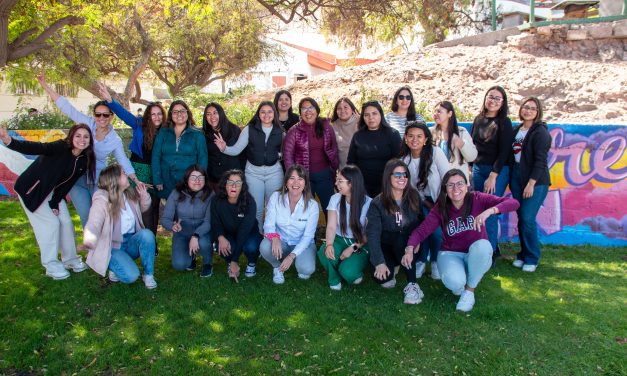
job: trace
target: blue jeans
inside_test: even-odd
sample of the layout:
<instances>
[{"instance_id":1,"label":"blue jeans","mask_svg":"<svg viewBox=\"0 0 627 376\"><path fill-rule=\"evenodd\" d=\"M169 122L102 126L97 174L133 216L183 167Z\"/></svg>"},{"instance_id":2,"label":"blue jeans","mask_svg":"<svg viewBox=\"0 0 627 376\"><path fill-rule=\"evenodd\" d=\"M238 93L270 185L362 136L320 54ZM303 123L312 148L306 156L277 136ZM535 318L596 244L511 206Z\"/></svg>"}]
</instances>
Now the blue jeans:
<instances>
[{"instance_id":1,"label":"blue jeans","mask_svg":"<svg viewBox=\"0 0 627 376\"><path fill-rule=\"evenodd\" d=\"M475 191L483 192L484 188L484 184L492 171L492 165L482 164L478 164L474 163L472 170L472 184ZM486 229L488 237L496 256L500 255L500 251L498 249L498 215L491 215L486 221ZM494 195L501 197L503 196L509 181L509 166L503 166L496 180Z\"/></svg>"},{"instance_id":2,"label":"blue jeans","mask_svg":"<svg viewBox=\"0 0 627 376\"><path fill-rule=\"evenodd\" d=\"M322 209L326 219L327 207L331 197L334 193L334 181L335 177L333 175L332 170L329 168L318 172L309 174L311 183L312 193L315 196L317 194L319 198Z\"/></svg>"},{"instance_id":3,"label":"blue jeans","mask_svg":"<svg viewBox=\"0 0 627 376\"><path fill-rule=\"evenodd\" d=\"M489 270L492 263L492 252L491 245L486 239L480 239L471 244L467 253L442 250L438 261L438 268L444 285L455 294L461 293L465 287L476 288L481 280L484 274Z\"/></svg>"},{"instance_id":4,"label":"blue jeans","mask_svg":"<svg viewBox=\"0 0 627 376\"><path fill-rule=\"evenodd\" d=\"M87 184L87 176L83 174L76 182L69 193L72 202L80 218L82 227L84 228L87 222L92 200L92 196L96 189L96 185L91 183Z\"/></svg>"},{"instance_id":5,"label":"blue jeans","mask_svg":"<svg viewBox=\"0 0 627 376\"><path fill-rule=\"evenodd\" d=\"M255 231L245 240L242 247L242 251L246 256L249 264L256 264L259 256L260 255L259 248L262 238L261 234ZM233 258L233 252L229 256L223 257L227 263L227 264L233 261L236 262L240 261ZM225 236L230 243L232 250L236 243L234 238L230 236Z\"/></svg>"},{"instance_id":6,"label":"blue jeans","mask_svg":"<svg viewBox=\"0 0 627 376\"><path fill-rule=\"evenodd\" d=\"M187 269L191 265L192 259L189 252L189 243L192 235L187 235L174 232L172 239L172 265L175 270L182 271ZM203 265L212 265L212 245L209 234L205 234L198 239L200 249L198 253L201 255Z\"/></svg>"},{"instance_id":7,"label":"blue jeans","mask_svg":"<svg viewBox=\"0 0 627 376\"><path fill-rule=\"evenodd\" d=\"M521 207L517 210L518 220L518 228L521 250L517 255L517 259L522 260L524 264L537 265L540 258L541 253L536 220L538 212L548 193L549 185L535 185L532 197L523 200L523 188L520 173L520 165L517 163L513 166L510 187L511 191L514 198L519 201Z\"/></svg>"},{"instance_id":8,"label":"blue jeans","mask_svg":"<svg viewBox=\"0 0 627 376\"><path fill-rule=\"evenodd\" d=\"M149 229L143 229L135 233L129 234L124 234L122 243L119 249L113 248L111 251L111 258L109 264L109 269L114 272L121 282L128 284L132 283L139 277L140 273L139 269L134 260L141 257L142 266L145 275L154 275L155 241L155 236Z\"/></svg>"},{"instance_id":9,"label":"blue jeans","mask_svg":"<svg viewBox=\"0 0 627 376\"><path fill-rule=\"evenodd\" d=\"M438 226L436 230L424 240L421 244L417 259L417 261L426 263L429 255L430 255L429 261L436 263L443 239L442 227ZM426 218L430 210L425 206L423 206L423 212Z\"/></svg>"}]
</instances>

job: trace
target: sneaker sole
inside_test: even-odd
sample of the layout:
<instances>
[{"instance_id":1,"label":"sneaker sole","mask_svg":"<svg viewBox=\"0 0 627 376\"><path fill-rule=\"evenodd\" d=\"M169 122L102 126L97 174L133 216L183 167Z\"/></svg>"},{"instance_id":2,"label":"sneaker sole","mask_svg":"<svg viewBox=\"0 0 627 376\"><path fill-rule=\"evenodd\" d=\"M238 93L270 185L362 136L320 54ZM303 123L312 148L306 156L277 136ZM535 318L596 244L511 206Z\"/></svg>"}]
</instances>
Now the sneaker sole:
<instances>
[{"instance_id":1,"label":"sneaker sole","mask_svg":"<svg viewBox=\"0 0 627 376\"><path fill-rule=\"evenodd\" d=\"M54 280L62 280L66 279L70 277L70 273L66 274L68 275L60 276L56 276L46 273L46 275Z\"/></svg>"},{"instance_id":2,"label":"sneaker sole","mask_svg":"<svg viewBox=\"0 0 627 376\"><path fill-rule=\"evenodd\" d=\"M71 270L75 273L79 273L84 271L88 269L88 266L86 265L82 268L78 268L66 267L66 270Z\"/></svg>"},{"instance_id":3,"label":"sneaker sole","mask_svg":"<svg viewBox=\"0 0 627 376\"><path fill-rule=\"evenodd\" d=\"M279 285L285 284L284 283L285 281L284 280L280 281L277 281L273 280L273 283Z\"/></svg>"},{"instance_id":4,"label":"sneaker sole","mask_svg":"<svg viewBox=\"0 0 627 376\"><path fill-rule=\"evenodd\" d=\"M213 276L213 273L210 273L206 275L202 275L201 273L200 277L203 278L207 278Z\"/></svg>"},{"instance_id":5,"label":"sneaker sole","mask_svg":"<svg viewBox=\"0 0 627 376\"><path fill-rule=\"evenodd\" d=\"M421 300L419 300L415 302L411 302L404 300L404 304L415 305L419 304L423 301Z\"/></svg>"}]
</instances>

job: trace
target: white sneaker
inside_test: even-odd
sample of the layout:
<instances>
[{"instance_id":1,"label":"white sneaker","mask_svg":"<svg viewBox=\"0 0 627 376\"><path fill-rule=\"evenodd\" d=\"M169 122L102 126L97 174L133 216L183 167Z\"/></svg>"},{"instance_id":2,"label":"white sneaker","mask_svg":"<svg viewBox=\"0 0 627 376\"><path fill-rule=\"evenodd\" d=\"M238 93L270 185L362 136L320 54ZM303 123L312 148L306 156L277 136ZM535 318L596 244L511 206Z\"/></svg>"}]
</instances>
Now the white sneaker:
<instances>
[{"instance_id":1,"label":"white sneaker","mask_svg":"<svg viewBox=\"0 0 627 376\"><path fill-rule=\"evenodd\" d=\"M245 272L245 276L251 278L249 277L254 277L256 274L256 264L248 264L246 267Z\"/></svg>"},{"instance_id":2,"label":"white sneaker","mask_svg":"<svg viewBox=\"0 0 627 376\"><path fill-rule=\"evenodd\" d=\"M65 263L64 264L64 268L69 270L70 268L73 272L78 273L88 269L88 266L84 263L80 257L76 258L69 262Z\"/></svg>"},{"instance_id":3,"label":"white sneaker","mask_svg":"<svg viewBox=\"0 0 627 376\"><path fill-rule=\"evenodd\" d=\"M381 284L381 287L388 289L394 288L396 285L396 280L394 277L392 280L385 282Z\"/></svg>"},{"instance_id":4,"label":"white sneaker","mask_svg":"<svg viewBox=\"0 0 627 376\"><path fill-rule=\"evenodd\" d=\"M311 276L312 275L307 275L299 273L298 274L298 278L304 280L308 280Z\"/></svg>"},{"instance_id":5,"label":"white sneaker","mask_svg":"<svg viewBox=\"0 0 627 376\"><path fill-rule=\"evenodd\" d=\"M525 264L522 267L522 271L527 272L535 272L537 265Z\"/></svg>"},{"instance_id":6,"label":"white sneaker","mask_svg":"<svg viewBox=\"0 0 627 376\"><path fill-rule=\"evenodd\" d=\"M58 262L53 262L55 263L50 263L48 267L46 269L46 276L50 277L54 280L62 280L67 278L70 277L70 273Z\"/></svg>"},{"instance_id":7,"label":"white sneaker","mask_svg":"<svg viewBox=\"0 0 627 376\"><path fill-rule=\"evenodd\" d=\"M285 281L284 275L283 272L282 273L278 267L277 268L273 268L273 282L276 284L283 284Z\"/></svg>"},{"instance_id":8,"label":"white sneaker","mask_svg":"<svg viewBox=\"0 0 627 376\"><path fill-rule=\"evenodd\" d=\"M154 289L157 287L157 283L153 275L148 275L144 274L142 277L143 280L146 288L149 289Z\"/></svg>"},{"instance_id":9,"label":"white sneaker","mask_svg":"<svg viewBox=\"0 0 627 376\"><path fill-rule=\"evenodd\" d=\"M461 295L456 307L456 311L457 310L464 312L468 312L472 310L475 302L474 294L475 293L467 290L464 290Z\"/></svg>"},{"instance_id":10,"label":"white sneaker","mask_svg":"<svg viewBox=\"0 0 627 376\"><path fill-rule=\"evenodd\" d=\"M363 277L361 277L357 278L356 281L355 279L353 283L354 285L358 285L363 281Z\"/></svg>"},{"instance_id":11,"label":"white sneaker","mask_svg":"<svg viewBox=\"0 0 627 376\"><path fill-rule=\"evenodd\" d=\"M437 263L433 262L431 262L431 278L435 280L440 280L441 278L438 268Z\"/></svg>"},{"instance_id":12,"label":"white sneaker","mask_svg":"<svg viewBox=\"0 0 627 376\"><path fill-rule=\"evenodd\" d=\"M331 290L338 291L340 291L342 287L341 281L340 283L339 283L335 285L331 285L329 286Z\"/></svg>"},{"instance_id":13,"label":"white sneaker","mask_svg":"<svg viewBox=\"0 0 627 376\"><path fill-rule=\"evenodd\" d=\"M408 283L404 290L404 304L420 304L424 295L417 283Z\"/></svg>"},{"instance_id":14,"label":"white sneaker","mask_svg":"<svg viewBox=\"0 0 627 376\"><path fill-rule=\"evenodd\" d=\"M120 280L114 272L110 270L109 273L109 277L108 277L110 281L116 283L114 282L119 282Z\"/></svg>"},{"instance_id":15,"label":"white sneaker","mask_svg":"<svg viewBox=\"0 0 627 376\"><path fill-rule=\"evenodd\" d=\"M416 278L421 278L425 271L426 267L426 263L419 261L417 262L416 263Z\"/></svg>"},{"instance_id":16,"label":"white sneaker","mask_svg":"<svg viewBox=\"0 0 627 376\"><path fill-rule=\"evenodd\" d=\"M523 260L515 259L517 260L513 261L512 265L517 268L519 268L523 267L524 263L524 261Z\"/></svg>"},{"instance_id":17,"label":"white sneaker","mask_svg":"<svg viewBox=\"0 0 627 376\"><path fill-rule=\"evenodd\" d=\"M462 288L456 291L452 291L453 295L457 296L461 296L461 295L465 289L463 286Z\"/></svg>"}]
</instances>

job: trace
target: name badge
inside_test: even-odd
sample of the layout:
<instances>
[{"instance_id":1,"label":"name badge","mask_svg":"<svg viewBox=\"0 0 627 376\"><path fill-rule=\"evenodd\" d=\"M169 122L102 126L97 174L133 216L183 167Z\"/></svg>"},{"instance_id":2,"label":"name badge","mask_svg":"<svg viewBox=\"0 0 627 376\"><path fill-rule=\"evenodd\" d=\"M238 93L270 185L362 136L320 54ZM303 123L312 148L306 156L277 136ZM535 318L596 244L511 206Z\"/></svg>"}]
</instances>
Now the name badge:
<instances>
[{"instance_id":1,"label":"name badge","mask_svg":"<svg viewBox=\"0 0 627 376\"><path fill-rule=\"evenodd\" d=\"M239 217L237 218L243 218L244 216L244 214L243 213L239 213L237 216Z\"/></svg>"}]
</instances>

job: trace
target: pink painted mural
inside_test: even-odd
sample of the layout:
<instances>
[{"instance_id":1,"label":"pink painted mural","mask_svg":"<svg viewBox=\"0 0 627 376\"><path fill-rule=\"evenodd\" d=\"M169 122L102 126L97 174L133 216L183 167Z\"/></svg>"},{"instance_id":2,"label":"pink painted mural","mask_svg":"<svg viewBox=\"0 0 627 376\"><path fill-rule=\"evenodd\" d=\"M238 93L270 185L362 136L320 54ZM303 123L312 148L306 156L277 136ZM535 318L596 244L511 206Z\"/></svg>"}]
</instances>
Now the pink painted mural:
<instances>
[{"instance_id":1,"label":"pink painted mural","mask_svg":"<svg viewBox=\"0 0 627 376\"><path fill-rule=\"evenodd\" d=\"M591 244L609 246L627 246L627 126L615 125L590 125L554 124L549 127L553 140L549 161L552 183L550 190L538 216L541 243L573 245L582 244ZM15 195L13 184L17 176L26 168L33 158L12 152L2 146L0 150L0 195ZM63 131L54 130L50 131L16 131L11 136L23 139L42 141L51 141L64 137ZM501 240L517 241L516 213L501 217ZM471 124L462 124L467 127Z\"/></svg>"}]
</instances>

